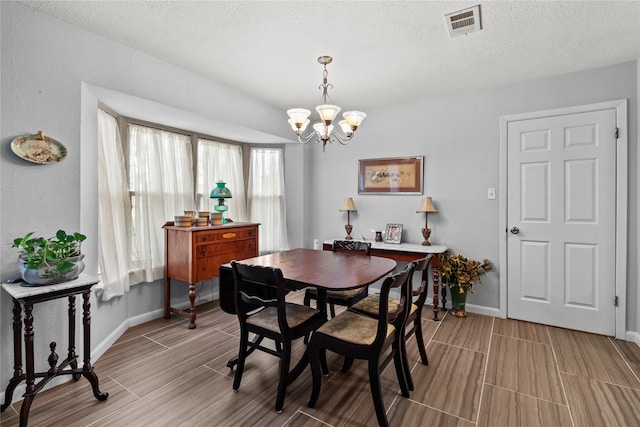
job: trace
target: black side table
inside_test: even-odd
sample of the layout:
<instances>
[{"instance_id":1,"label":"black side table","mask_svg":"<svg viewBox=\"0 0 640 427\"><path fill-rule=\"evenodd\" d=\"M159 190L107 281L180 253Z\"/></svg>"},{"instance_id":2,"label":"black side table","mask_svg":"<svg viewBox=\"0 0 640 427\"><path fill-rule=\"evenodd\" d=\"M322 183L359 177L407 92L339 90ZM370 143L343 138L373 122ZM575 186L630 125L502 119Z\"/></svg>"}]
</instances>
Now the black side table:
<instances>
[{"instance_id":1,"label":"black side table","mask_svg":"<svg viewBox=\"0 0 640 427\"><path fill-rule=\"evenodd\" d=\"M26 379L26 389L20 413L20 426L26 426L31 405L37 393L53 378L60 375L71 375L76 382L82 375L90 382L96 399L103 401L108 398L108 393L102 393L99 389L97 376L94 371L90 361L90 304L89 299L92 286L98 283L97 279L82 274L78 279L63 283L48 286L26 287L22 286L18 283L3 283L2 288L12 297L14 304L13 315L14 373L5 391L5 401L0 408L1 413L11 404L13 394L16 388L22 381ZM34 349L33 304L67 296L69 301L68 316L69 347L66 359L59 363L55 342L50 343L50 353L47 360L51 368L45 372L34 372ZM75 302L77 294L82 294L83 304L83 324L84 358L82 367L78 369L78 356L75 349ZM23 358L20 336L22 332L22 308L24 308L24 317L25 373L22 369ZM36 378L42 378L36 384Z\"/></svg>"}]
</instances>

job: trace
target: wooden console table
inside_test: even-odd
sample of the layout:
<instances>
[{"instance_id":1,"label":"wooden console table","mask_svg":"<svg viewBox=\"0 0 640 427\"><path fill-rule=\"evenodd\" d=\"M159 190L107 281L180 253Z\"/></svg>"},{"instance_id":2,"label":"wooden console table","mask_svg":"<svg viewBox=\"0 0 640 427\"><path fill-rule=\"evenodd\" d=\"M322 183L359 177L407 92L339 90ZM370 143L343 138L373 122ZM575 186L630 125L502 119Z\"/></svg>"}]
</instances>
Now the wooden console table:
<instances>
[{"instance_id":1,"label":"wooden console table","mask_svg":"<svg viewBox=\"0 0 640 427\"><path fill-rule=\"evenodd\" d=\"M5 401L0 408L1 413L11 404L14 391L21 382L26 380L26 389L20 412L20 426L26 426L31 405L37 393L53 378L60 375L70 375L77 381L82 375L90 382L95 398L101 401L108 399L108 393L102 393L99 389L98 378L94 371L90 361L90 298L91 287L98 283L97 279L82 274L78 279L71 281L53 285L33 287L25 287L18 283L3 283L2 287L12 298L14 303L13 319L14 372L5 391ZM56 342L50 342L50 353L47 360L51 369L45 372L35 372L34 363L34 347L33 304L55 299L67 296L69 301L68 318L68 326L69 342L67 358L58 364L58 355L56 351ZM83 366L78 368L78 356L75 349L75 300L77 294L82 294L83 302L83 341L84 353ZM24 339L25 373L22 369L23 364L22 347L20 336L22 332L22 307L24 307ZM38 383L34 382L36 378L42 378Z\"/></svg>"},{"instance_id":2,"label":"wooden console table","mask_svg":"<svg viewBox=\"0 0 640 427\"><path fill-rule=\"evenodd\" d=\"M439 279L440 255L447 251L448 247L440 245L425 246L418 244L405 243L395 244L371 241L366 241L371 243L371 255L376 256L390 258L399 261L410 262L423 257L427 254L435 254L430 264L431 268L433 285L433 305L434 321L439 321L438 316L438 305L439 301L438 296L440 289ZM332 250L333 240L325 240L323 243L323 250ZM444 298L446 298L446 291L444 287L442 290L443 300L443 310L444 308Z\"/></svg>"},{"instance_id":3,"label":"wooden console table","mask_svg":"<svg viewBox=\"0 0 640 427\"><path fill-rule=\"evenodd\" d=\"M170 312L190 320L189 329L195 328L196 311L195 313L196 284L201 281L211 279L218 276L219 266L234 260L240 260L258 256L258 223L232 223L216 226L192 227L175 227L171 221L164 225L165 258L164 283L164 318L170 318ZM189 311L184 311L170 306L170 282L172 278L188 283L190 307Z\"/></svg>"}]
</instances>

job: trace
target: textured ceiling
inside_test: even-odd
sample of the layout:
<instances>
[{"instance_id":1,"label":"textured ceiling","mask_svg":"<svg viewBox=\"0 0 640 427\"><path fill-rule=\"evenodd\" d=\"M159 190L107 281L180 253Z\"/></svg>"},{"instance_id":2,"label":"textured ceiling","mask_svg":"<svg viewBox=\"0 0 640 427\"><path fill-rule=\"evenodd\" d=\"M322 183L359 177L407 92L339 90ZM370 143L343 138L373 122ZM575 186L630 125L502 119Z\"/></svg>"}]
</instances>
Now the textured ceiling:
<instances>
[{"instance_id":1,"label":"textured ceiling","mask_svg":"<svg viewBox=\"0 0 640 427\"><path fill-rule=\"evenodd\" d=\"M328 69L331 101L347 109L367 110L398 104L637 60L640 56L640 1L492 1L488 2L424 1L55 1L24 1L28 7L95 32L212 80L217 81L283 109L291 107L311 107L319 103L322 68L315 60L321 55L330 55L335 59ZM448 36L444 15L477 4L481 5L483 31L453 38Z\"/></svg>"}]
</instances>

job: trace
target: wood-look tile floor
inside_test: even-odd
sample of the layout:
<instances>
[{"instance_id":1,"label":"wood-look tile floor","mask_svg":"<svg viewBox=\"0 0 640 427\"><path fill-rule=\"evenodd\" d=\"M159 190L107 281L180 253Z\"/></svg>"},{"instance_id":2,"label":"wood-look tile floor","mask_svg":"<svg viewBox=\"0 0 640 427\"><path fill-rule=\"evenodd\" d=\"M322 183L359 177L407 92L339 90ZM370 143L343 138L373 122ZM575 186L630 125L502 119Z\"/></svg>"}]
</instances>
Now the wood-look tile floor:
<instances>
[{"instance_id":1,"label":"wood-look tile floor","mask_svg":"<svg viewBox=\"0 0 640 427\"><path fill-rule=\"evenodd\" d=\"M430 307L425 307L423 325L430 365L421 365L414 337L407 343L415 388L408 400L400 396L392 363L382 374L385 405L391 426L640 426L640 350L636 344L601 336L518 321L471 314L465 320L446 315L440 323L432 321ZM94 364L101 390L110 394L106 402L94 400L88 381L69 382L38 394L31 408L28 425L35 426L357 426L376 426L365 361L356 361L348 374L340 373L341 359L328 353L330 375L325 379L316 408L306 407L311 387L309 368L288 388L283 413L274 412L278 359L258 351L249 357L239 392L232 393L233 373L225 364L237 354L238 328L236 317L224 313L214 302L198 306L197 329L189 330L185 321L179 318L159 319L131 328ZM18 425L21 400L12 404L1 416L1 427ZM300 339L296 344L293 359L295 363L305 349Z\"/></svg>"}]
</instances>

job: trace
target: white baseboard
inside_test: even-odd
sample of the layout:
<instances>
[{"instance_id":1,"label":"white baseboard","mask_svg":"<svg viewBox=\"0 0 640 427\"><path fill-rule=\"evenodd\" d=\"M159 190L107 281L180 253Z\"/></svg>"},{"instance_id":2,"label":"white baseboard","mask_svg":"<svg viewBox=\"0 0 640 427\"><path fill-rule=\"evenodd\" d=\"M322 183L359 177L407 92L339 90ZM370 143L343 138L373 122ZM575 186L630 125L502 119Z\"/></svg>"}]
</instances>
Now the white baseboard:
<instances>
[{"instance_id":1,"label":"white baseboard","mask_svg":"<svg viewBox=\"0 0 640 427\"><path fill-rule=\"evenodd\" d=\"M631 342L635 342L640 348L640 333L635 331L627 331L625 334L625 340Z\"/></svg>"},{"instance_id":2,"label":"white baseboard","mask_svg":"<svg viewBox=\"0 0 640 427\"><path fill-rule=\"evenodd\" d=\"M494 308L469 304L466 304L465 308L467 312L484 315L501 318L499 308Z\"/></svg>"}]
</instances>

